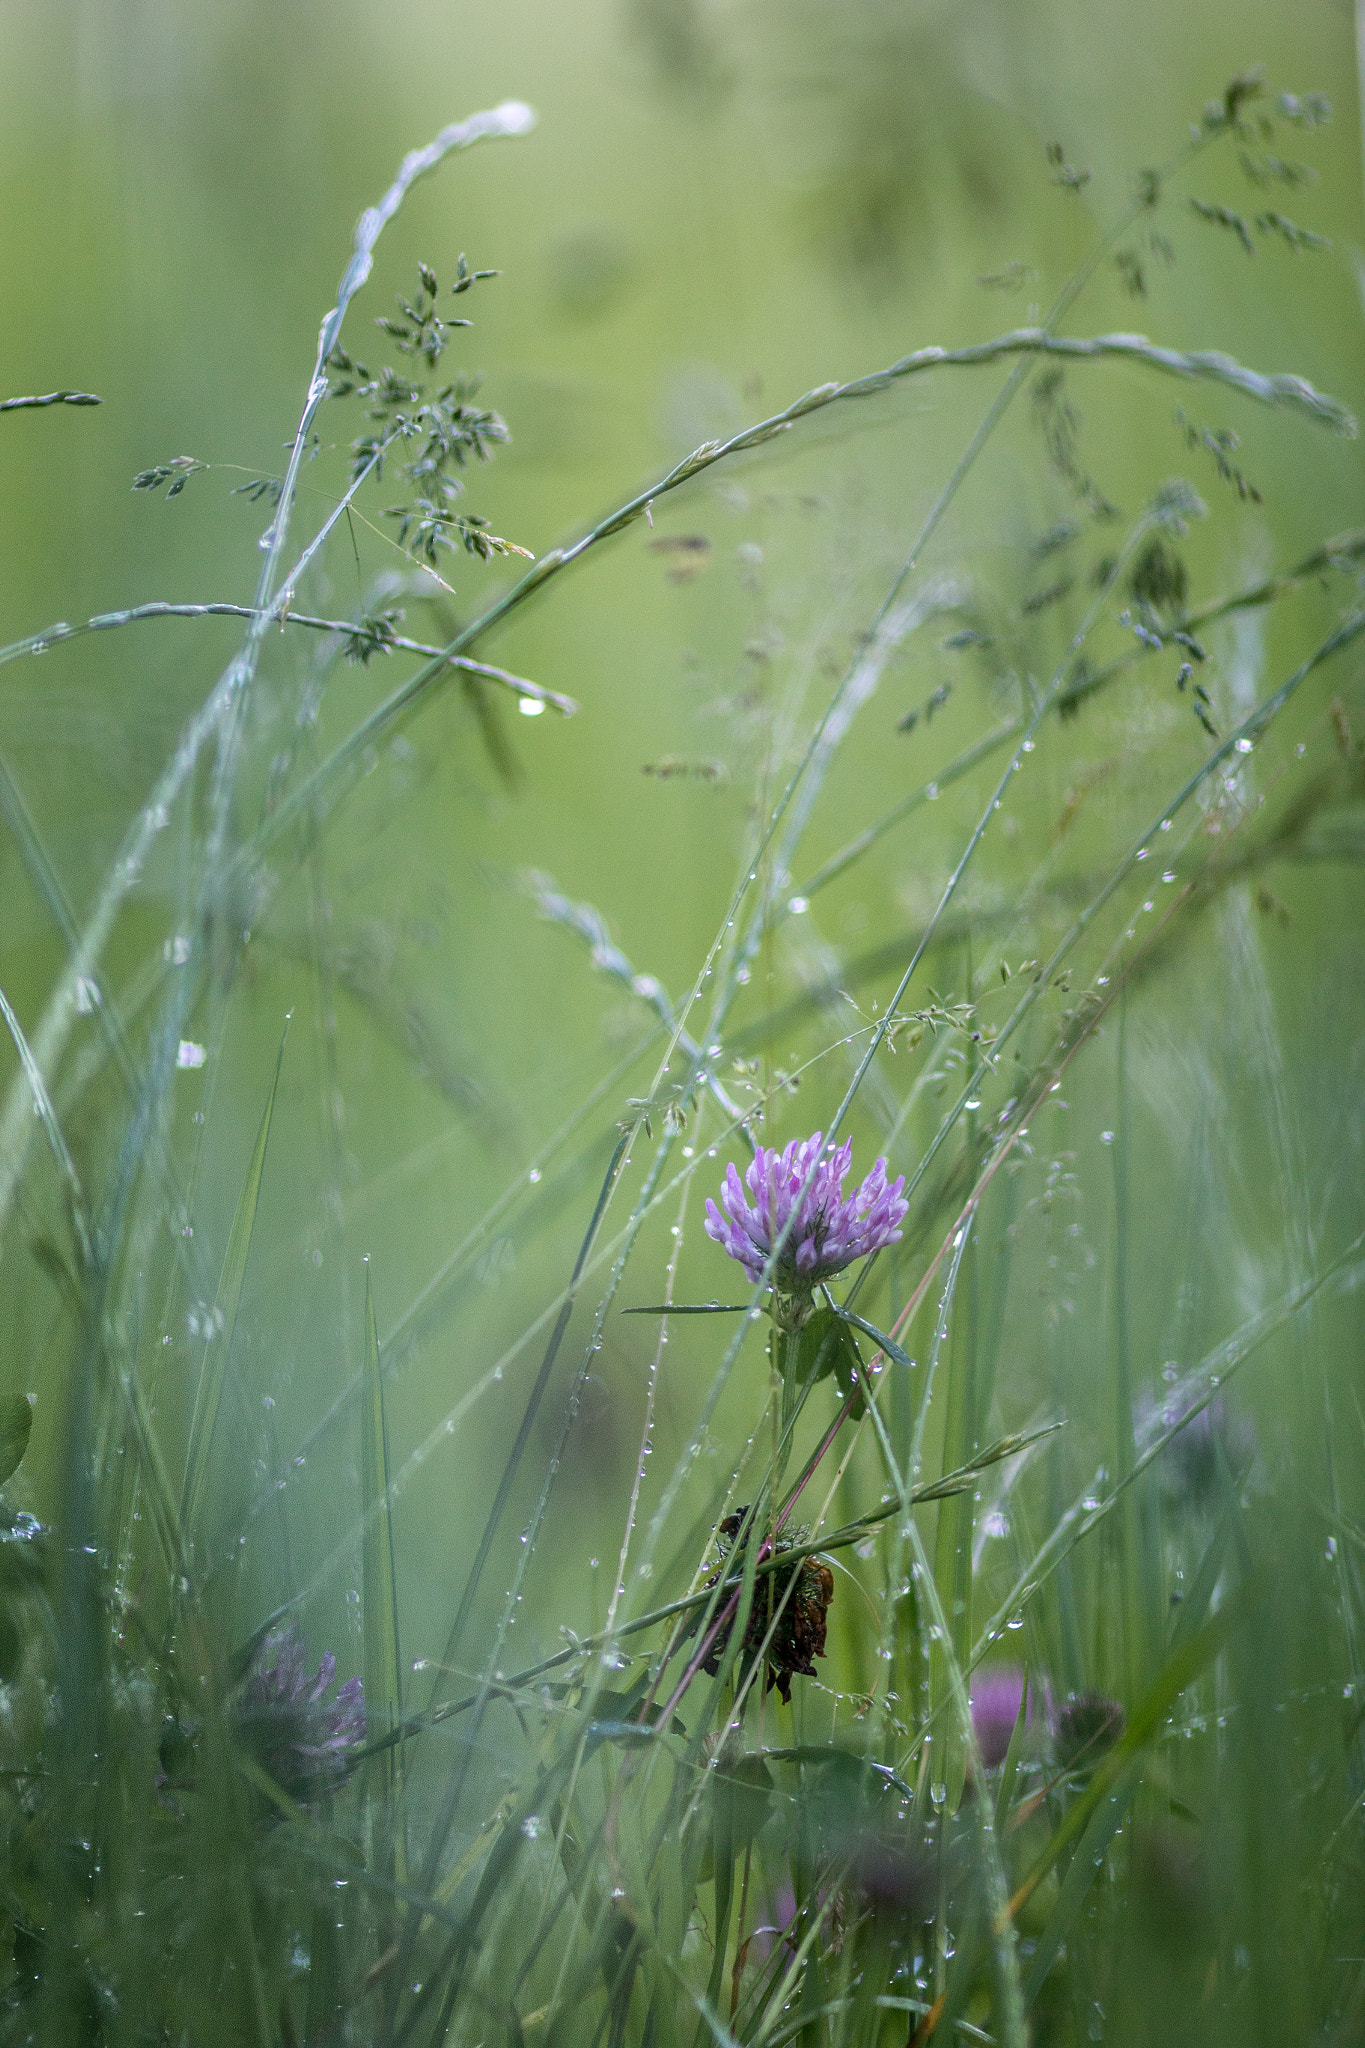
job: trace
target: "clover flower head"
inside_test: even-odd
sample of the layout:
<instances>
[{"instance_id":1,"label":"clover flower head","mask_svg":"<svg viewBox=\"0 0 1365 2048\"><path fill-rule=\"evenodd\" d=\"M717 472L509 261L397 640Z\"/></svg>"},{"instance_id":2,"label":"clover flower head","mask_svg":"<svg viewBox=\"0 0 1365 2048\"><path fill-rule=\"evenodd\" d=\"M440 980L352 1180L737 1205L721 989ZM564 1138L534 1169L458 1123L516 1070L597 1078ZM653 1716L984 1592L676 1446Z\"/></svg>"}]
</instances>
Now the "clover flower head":
<instances>
[{"instance_id":1,"label":"clover flower head","mask_svg":"<svg viewBox=\"0 0 1365 2048\"><path fill-rule=\"evenodd\" d=\"M1240 1487L1254 1463L1257 1450L1256 1431L1249 1419L1228 1410L1220 1393L1195 1411L1203 1392L1194 1380L1168 1387L1157 1400L1140 1402L1135 1413L1135 1432L1139 1446L1144 1450L1178 1424L1184 1424L1163 1448L1157 1465L1162 1489L1174 1503L1191 1508L1206 1506L1218 1496L1220 1467L1225 1463Z\"/></svg>"},{"instance_id":2,"label":"clover flower head","mask_svg":"<svg viewBox=\"0 0 1365 2048\"><path fill-rule=\"evenodd\" d=\"M779 1295L808 1295L815 1285L862 1257L900 1240L902 1222L910 1205L902 1198L903 1176L888 1184L883 1157L847 1199L842 1187L851 1165L851 1140L822 1156L823 1134L818 1131L806 1140L791 1142L780 1151L759 1146L744 1178L754 1203L750 1205L734 1163L728 1166L719 1204L708 1197L705 1230L757 1282L775 1244L784 1239L772 1278Z\"/></svg>"},{"instance_id":3,"label":"clover flower head","mask_svg":"<svg viewBox=\"0 0 1365 2048\"><path fill-rule=\"evenodd\" d=\"M985 1768L990 1771L1005 1760L1018 1718L1025 1681L1024 1670L1017 1664L989 1665L973 1674L970 1695L970 1711L973 1729ZM1032 1732L1038 1724L1042 1711L1051 1707L1051 1694L1046 1682L1030 1677L1026 1729ZM1045 1708L1038 1707L1041 1698Z\"/></svg>"},{"instance_id":4,"label":"clover flower head","mask_svg":"<svg viewBox=\"0 0 1365 2048\"><path fill-rule=\"evenodd\" d=\"M1121 1704L1094 1690L1070 1694L1056 1709L1053 1716L1053 1741L1058 1762L1065 1771L1090 1770L1121 1739L1126 1727L1126 1717Z\"/></svg>"},{"instance_id":5,"label":"clover flower head","mask_svg":"<svg viewBox=\"0 0 1365 2048\"><path fill-rule=\"evenodd\" d=\"M295 1623L267 1635L258 1648L238 1699L238 1734L269 1775L294 1798L303 1800L336 1786L352 1767L351 1752L366 1740L366 1714L362 1679L355 1677L341 1686L332 1700L325 1698L335 1679L336 1661L331 1652L325 1653L315 1676L307 1672L304 1641Z\"/></svg>"}]
</instances>

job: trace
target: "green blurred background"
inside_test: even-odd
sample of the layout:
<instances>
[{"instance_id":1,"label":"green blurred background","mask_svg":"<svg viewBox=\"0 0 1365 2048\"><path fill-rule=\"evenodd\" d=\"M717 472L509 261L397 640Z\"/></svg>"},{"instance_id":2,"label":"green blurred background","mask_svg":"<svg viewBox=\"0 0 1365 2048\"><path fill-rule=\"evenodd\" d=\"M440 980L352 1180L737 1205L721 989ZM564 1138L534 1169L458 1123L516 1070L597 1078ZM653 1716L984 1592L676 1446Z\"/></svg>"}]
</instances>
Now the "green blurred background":
<instances>
[{"instance_id":1,"label":"green blurred background","mask_svg":"<svg viewBox=\"0 0 1365 2048\"><path fill-rule=\"evenodd\" d=\"M537 108L535 133L461 156L414 192L347 330L359 354L419 261L496 267L448 361L479 369L513 436L467 502L539 555L704 439L931 341L955 345L1033 318L1148 164L1171 153L1232 72L1261 63L1273 88L1328 93L1335 122L1303 143L1322 181L1285 203L1336 245L1329 256L1240 247L1175 204L1175 267L1153 263L1142 303L1108 266L1072 318L1074 332L1126 327L1300 375L1365 411L1358 268L1365 243L1352 13L1342 0L1200 6L912 0L506 0L499 6L292 0L11 0L0 9L0 340L6 393L75 385L101 394L101 411L20 415L0 427L3 636L150 599L249 601L267 513L231 488L280 469L355 220L413 148L453 118L513 96ZM172 1132L204 1273L216 1273L288 1009L294 1013L236 1355L217 1511L229 1531L249 1506L243 1622L317 1576L309 1641L356 1645L356 1426L348 1408L317 1433L360 1365L367 1256L391 1385L405 1652L435 1657L539 1355L521 1336L564 1278L642 1060L613 1077L567 1150L529 1182L539 1149L650 1029L650 1012L535 911L526 868L600 909L635 969L685 991L723 912L752 825L999 381L996 371L945 375L831 416L688 490L479 650L581 704L570 723L498 702L495 745L460 689L444 689L367 763L307 868L279 849L242 914L253 935L205 1067L179 1075ZM1273 912L1238 890L1134 999L1126 1053L1134 1379L1149 1393L1359 1228L1361 945L1352 859L1272 875ZM241 637L231 621L164 622L88 637L0 677L0 743L79 915L182 727ZM1099 483L1132 516L1162 477L1184 470L1218 511L1189 543L1196 597L1235 587L1360 520L1361 451L1289 417L1105 367L1069 380ZM1091 1362L1112 1327L1114 1035L1089 1049L1025 1189L997 1422L1018 1427L1060 1400L1075 1419L1057 1498L1110 1450ZM1030 954L1204 750L1168 679L1052 729L969 894L978 947L1042 861L1052 890L1006 950ZM889 965L849 966L917 927L983 799L981 777L955 789L775 940L738 1019L748 1050L790 1063L857 1024L836 1006L771 1041L761 1015L824 980L867 1005L895 981ZM528 1661L601 1613L638 1442L651 1330L613 1318L569 1441L517 1655ZM937 630L908 641L861 718L806 836L807 871L1003 714L1009 678L941 648ZM1016 606L1039 575L1028 550L1066 510L1021 404L934 545L923 574L971 577L987 608ZM346 668L299 635L271 637L248 743L258 789L280 756L306 769L398 680L398 660ZM1323 1488L1321 1370L1344 1401L1356 1327L1341 1313L1285 1398L1286 1357L1252 1395L1263 1458L1296 1514ZM39 1393L34 1486L54 1454L66 1337L30 1248L47 1202L43 1169L0 1265L21 1384ZM173 1439L203 1304L169 1289L152 1224L127 1298L160 1419ZM103 976L139 1025L184 895L174 830L115 935ZM64 953L9 841L0 844L0 982L31 1027ZM1220 725L1276 683L1310 638L1276 612L1223 635L1215 691ZM713 1366L712 1332L676 1330L661 1381L653 1463L670 1467ZM402 561L370 525L335 539L306 604L341 618ZM762 1364L726 1398L680 1522L703 1528L761 1401ZM107 1076L80 1091L78 1040L66 1080L78 1156L98 1183L124 1112ZM1235 426L1264 505L1237 505L1175 428L1176 401L1196 420ZM438 640L509 578L461 557L443 614L409 597L406 631ZM769 1121L780 1140L823 1122L848 1070L832 1055ZM700 1234L700 1189L690 1207L679 1296L725 1295L720 1255ZM540 1485L577 1353L568 1347L516 1497L523 1518ZM129 494L135 472L186 453L212 466L172 502ZM656 1298L673 1210L647 1236L624 1299ZM496 1198L525 1191L447 1284L432 1281ZM1015 656L1045 678L1069 631L1052 611ZM295 531L302 538L341 471L326 453L306 478ZM1249 206L1230 157L1188 189ZM853 1126L868 1165L888 1116L872 1089ZM955 674L944 711L902 737L896 721ZM961 938L926 970L943 993L965 988ZM1050 180L1047 143L1093 174L1079 194ZM1074 1177L1057 1250L1045 1165ZM330 409L322 438L342 445L360 426ZM719 764L702 776L641 773L667 763ZM1321 747L1321 692L1300 723Z\"/></svg>"}]
</instances>

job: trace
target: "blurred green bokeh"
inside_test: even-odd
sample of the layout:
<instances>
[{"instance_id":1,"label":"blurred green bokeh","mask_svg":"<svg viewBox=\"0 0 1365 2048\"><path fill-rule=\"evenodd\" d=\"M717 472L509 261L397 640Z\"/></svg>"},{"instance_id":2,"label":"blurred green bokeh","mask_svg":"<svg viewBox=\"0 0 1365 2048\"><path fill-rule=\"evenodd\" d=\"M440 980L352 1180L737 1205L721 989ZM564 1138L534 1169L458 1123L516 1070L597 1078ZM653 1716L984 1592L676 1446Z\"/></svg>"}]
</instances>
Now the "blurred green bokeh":
<instances>
[{"instance_id":1,"label":"blurred green bokeh","mask_svg":"<svg viewBox=\"0 0 1365 2048\"><path fill-rule=\"evenodd\" d=\"M1335 246L1322 257L1237 240L1179 210L1174 267L1151 262L1143 301L1107 266L1074 315L1074 332L1121 328L1303 376L1365 414L1358 266L1365 245L1353 27L1346 5L933 4L933 0L581 0L577 6L217 0L7 0L0 98L0 395L70 386L100 393L103 409L0 420L0 639L151 599L250 601L268 510L231 490L280 469L354 224L406 152L456 117L513 96L537 108L536 132L459 157L413 194L347 330L356 351L424 259L447 281L459 254L502 273L463 303L476 324L453 345L513 434L468 498L496 530L540 555L688 451L824 382L1027 322L1122 203L1137 169L1172 152L1232 72L1260 63L1274 88L1328 93L1336 118L1310 145L1321 178L1289 207ZM577 718L524 721L494 698L495 747L464 690L444 688L377 755L328 824L314 879L283 861L206 1068L178 1076L177 1130L205 1272L216 1273L285 1022L295 1010L242 1317L219 1511L226 1529L251 1501L242 1626L316 1578L308 1634L356 1663L358 1432L350 1410L310 1438L361 1367L366 1256L391 1373L399 1574L406 1655L436 1658L539 1354L521 1347L448 1436L442 1424L562 1285L641 1063L611 1083L567 1154L451 1286L423 1293L484 1213L650 1026L648 1010L535 911L526 869L599 909L634 968L682 994L716 931L783 738L806 730L999 381L994 369L911 384L703 479L480 647L482 656L579 701ZM1045 1140L1075 1182L1064 1221L1031 1181L1013 1256L1037 1284L1014 1297L994 1411L1002 1429L1065 1406L1069 1475L1105 1459L1111 1419L1087 1367L1112 1326L1115 1076L1122 1068L1133 1379L1148 1389L1340 1250L1359 1225L1359 867L1318 860L1233 889L1135 995L1124 1027L1090 1047ZM1105 366L1071 373L1088 465L1129 517L1177 470L1217 508L1187 550L1200 599L1251 582L1361 519L1361 447L1228 397ZM240 639L233 621L155 621L55 649L0 676L0 743L79 917L183 725ZM1203 748L1166 684L1101 702L1050 741L971 887L976 931L1048 860L1041 928L1078 902ZM740 1046L781 1061L856 1027L849 1010L769 1044L760 1017L825 979L868 1009L895 984L895 944L924 919L981 803L981 779L952 792L774 940L737 1024ZM516 1654L525 1663L601 1620L634 1464L652 1330L613 1317L569 1443ZM807 872L1005 713L1004 679L920 635L891 666L822 796L802 853ZM1320 1569L1332 1404L1346 1402L1358 1323L1342 1308L1246 1382L1268 1489L1286 1512L1285 1577L1265 1611L1295 1686L1327 1685L1311 1645L1284 1642L1296 1572ZM923 575L971 575L1002 609L1026 596L1033 544L1068 508L1047 478L1025 402L970 483ZM394 661L328 668L302 634L271 636L249 745L259 785L292 745L306 768L395 684ZM17 1385L36 1391L35 1496L57 1459L63 1341L30 1252L43 1190L0 1256ZM65 952L9 838L0 840L0 984L31 1027ZM380 575L401 572L374 487L306 590L301 608L352 618ZM1254 613L1220 639L1219 723L1274 687L1310 641L1276 614ZM182 880L170 842L115 936L102 979L126 991L173 940ZM677 1325L660 1384L654 1465L670 1469L713 1368L713 1332ZM700 1529L757 1410L760 1366L724 1402L686 1507ZM1195 421L1234 426L1263 503L1238 506L1172 419L1177 401ZM438 641L510 578L460 557L442 609L410 596L405 631ZM847 1074L834 1055L768 1123L780 1142L822 1123ZM82 1159L105 1172L118 1095L106 1079L70 1108ZM702 1236L695 1196L677 1294L725 1295L720 1255ZM129 493L134 473L182 454L209 464L173 502ZM657 1299L672 1210L647 1235L627 1297ZM540 1486L561 1410L548 1401L516 1500L523 1518ZM1355 1419L1335 1444L1345 1497L1359 1503L1363 1451ZM835 1605L830 1682L868 1683ZM324 451L298 510L302 536L342 470ZM962 942L936 953L929 978L960 996L970 969ZM1050 142L1093 174L1078 194L1050 179ZM1230 160L1198 188L1212 201L1245 205ZM952 673L959 683L934 721L896 729ZM177 1298L167 1346L191 1348L199 1304ZM871 1102L853 1124L868 1165L887 1121ZM1044 616L1030 659L1060 660L1067 631ZM168 1377L152 1394L173 1434L178 1395ZM296 716L311 674L322 694L313 729ZM326 410L324 441L359 431Z\"/></svg>"}]
</instances>

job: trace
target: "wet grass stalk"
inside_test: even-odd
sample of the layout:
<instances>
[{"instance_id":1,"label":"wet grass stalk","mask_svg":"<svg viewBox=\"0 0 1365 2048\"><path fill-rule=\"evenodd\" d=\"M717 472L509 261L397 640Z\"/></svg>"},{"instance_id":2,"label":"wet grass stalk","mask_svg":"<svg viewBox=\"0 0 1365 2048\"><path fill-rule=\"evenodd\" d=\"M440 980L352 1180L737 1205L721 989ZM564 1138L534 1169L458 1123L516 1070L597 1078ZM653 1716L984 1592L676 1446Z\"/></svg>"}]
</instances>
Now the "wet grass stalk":
<instances>
[{"instance_id":1,"label":"wet grass stalk","mask_svg":"<svg viewBox=\"0 0 1365 2048\"><path fill-rule=\"evenodd\" d=\"M46 1289L41 1400L61 1394L49 1470L30 1472L26 1358L14 1355L0 1410L0 1797L5 1804L0 2040L616 2048L1119 2040L1159 2038L1205 2042L1353 2037L1362 2007L1361 1609L1365 1420L1338 1370L1365 1264L1353 1131L1314 1151L1268 961L1288 861L1359 870L1365 790L1346 655L1365 628L1349 591L1361 535L1299 537L1285 569L1190 592L1189 527L1209 512L1190 483L1159 478L1118 544L1062 375L1107 364L1281 411L1305 433L1354 431L1346 409L1299 378L1122 332L1063 333L1085 293L1184 218L1253 246L1247 221L1183 182L1220 153L1234 169L1325 110L1238 77L1061 284L1041 322L822 387L678 464L537 562L443 641L402 634L381 580L354 619L338 617L317 572L383 473L411 564L522 553L463 507L463 478L505 435L468 380L423 384L450 340L434 272L382 327L405 364L373 376L352 356L344 319L409 188L453 150L531 125L515 103L445 130L362 219L281 476L247 487L271 508L252 602L143 603L16 641L0 665L166 617L238 619L243 643L190 720L82 914L11 765L0 760L0 814L65 956L33 1025L0 993L15 1058L0 1119L0 1204L10 1288ZM242 1084L226 1080L259 987L308 989L336 1263L357 1251L344 1201L342 962L334 927L349 806L378 740L413 730L453 683L570 716L571 697L484 654L592 555L738 460L799 447L807 420L996 365L1006 371L921 516L864 578L855 648L815 712L777 677L750 754L754 797L719 919L676 998L614 943L607 914L534 873L523 893L637 1012L625 1057L604 1059L408 1300L357 1255L335 1297L333 1381L275 1469L255 1455L261 1350L285 1349L289 1315L266 1220L303 1085L283 1005L225 1221L216 1181ZM618 1328L645 1335L604 1613L576 1634L563 1614L565 1497L587 1397ZM916 713L900 723L930 755L889 808L831 813L871 748L878 693L949 615L961 647L1005 651L942 759ZM1067 546L1094 559L1039 598L993 591L961 512L1030 397L1038 498L1067 513L1023 567ZM404 1526L423 1475L469 1493L468 1543L430 1570L446 1599L430 1655L408 1661L431 1604L406 1578ZM1232 1138L1243 1033L1268 1106L1281 1283L1260 1271ZM1171 1291L1140 1266L1150 1124L1194 1192ZM822 982L800 972L800 942L854 883L884 906L865 977L846 947ZM326 516L292 544L324 401L369 407ZM484 1261L512 1240L548 1274L567 1221L577 1249L499 1323L463 1314ZM342 732L304 715L338 666L418 665ZM1270 1439L1284 1381L1335 1421L1323 1451ZM1238 690L1216 634L1273 615L1275 654ZM1188 430L1231 492L1214 509L1235 537L1249 496L1227 432ZM455 1364L436 1420L411 1404L412 1365L443 1343ZM360 1454L351 1497L321 1501L313 1475L349 1430ZM921 914L893 912L902 827L920 832ZM505 1381L521 1406L487 1473L471 1448ZM1103 805L1066 784L1105 746L1123 763ZM172 920L120 989L111 964L168 904ZM185 1127L174 1077L206 1063L201 1127ZM497 725L481 697L469 729L505 778ZM1252 225L1302 253L1320 240L1273 213ZM136 480L178 496L199 464L168 464ZM297 704L277 648L314 648ZM321 1639L354 1580L352 1641ZM676 1383L666 1346L683 1334L702 1364ZM290 890L309 904L306 941L287 949ZM391 1193L416 1211L431 1187L415 1168ZM1153 1071L1204 1107L1173 1115ZM283 752L265 738L283 705L296 721ZM1082 178L1056 154L1051 175L1076 202ZM0 410L96 402L61 391Z\"/></svg>"}]
</instances>

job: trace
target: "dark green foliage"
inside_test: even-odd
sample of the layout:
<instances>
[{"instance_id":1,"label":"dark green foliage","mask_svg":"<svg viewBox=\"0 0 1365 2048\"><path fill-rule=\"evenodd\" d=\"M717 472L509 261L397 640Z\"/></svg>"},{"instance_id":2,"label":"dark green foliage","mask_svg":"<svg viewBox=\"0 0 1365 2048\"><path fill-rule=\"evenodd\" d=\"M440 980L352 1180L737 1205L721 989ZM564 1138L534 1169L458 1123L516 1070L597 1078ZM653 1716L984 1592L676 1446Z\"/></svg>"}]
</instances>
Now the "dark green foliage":
<instances>
[{"instance_id":1,"label":"dark green foliage","mask_svg":"<svg viewBox=\"0 0 1365 2048\"><path fill-rule=\"evenodd\" d=\"M17 1469L27 1451L32 1425L32 1402L26 1395L14 1395L0 1401L0 1486L8 1481Z\"/></svg>"}]
</instances>

